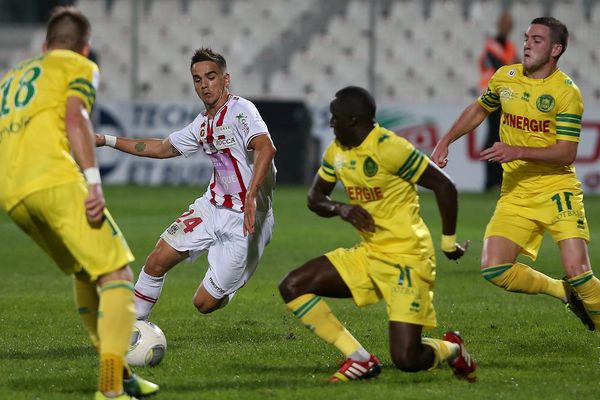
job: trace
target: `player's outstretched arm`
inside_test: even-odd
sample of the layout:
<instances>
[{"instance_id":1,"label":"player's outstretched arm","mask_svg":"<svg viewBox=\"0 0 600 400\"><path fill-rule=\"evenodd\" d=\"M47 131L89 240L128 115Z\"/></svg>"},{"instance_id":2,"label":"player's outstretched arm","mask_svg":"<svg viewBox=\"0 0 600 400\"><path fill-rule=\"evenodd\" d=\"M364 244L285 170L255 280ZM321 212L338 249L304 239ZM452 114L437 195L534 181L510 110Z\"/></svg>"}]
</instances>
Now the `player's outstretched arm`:
<instances>
[{"instance_id":1,"label":"player's outstretched arm","mask_svg":"<svg viewBox=\"0 0 600 400\"><path fill-rule=\"evenodd\" d=\"M366 210L359 205L353 204L347 204L332 200L329 196L335 187L336 183L325 181L317 173L309 190L307 201L309 209L322 217L328 217L339 216L344 220L352 224L357 229L362 231L371 232L375 231L375 226L373 218Z\"/></svg>"},{"instance_id":2,"label":"player's outstretched arm","mask_svg":"<svg viewBox=\"0 0 600 400\"><path fill-rule=\"evenodd\" d=\"M453 124L449 131L442 137L435 147L430 158L436 165L442 168L446 166L448 161L447 157L450 144L477 127L487 116L490 113L480 105L478 101L475 101L467 107Z\"/></svg>"},{"instance_id":3,"label":"player's outstretched arm","mask_svg":"<svg viewBox=\"0 0 600 400\"><path fill-rule=\"evenodd\" d=\"M442 220L442 243L441 248L447 258L454 260L459 259L467 250L469 245L469 241L465 241L463 245L456 243L456 229L458 209L458 195L456 187L453 181L436 165L430 160L429 164L417 182L418 185L429 189L434 192Z\"/></svg>"},{"instance_id":4,"label":"player's outstretched arm","mask_svg":"<svg viewBox=\"0 0 600 400\"><path fill-rule=\"evenodd\" d=\"M94 226L102 221L105 202L101 187L100 176L96 161L93 134L93 130L90 122L88 113L83 101L78 96L69 96L66 101L65 120L65 127L70 146L75 159L79 166L83 171L88 183L88 194L85 201L86 215L89 222Z\"/></svg>"},{"instance_id":5,"label":"player's outstretched arm","mask_svg":"<svg viewBox=\"0 0 600 400\"><path fill-rule=\"evenodd\" d=\"M500 142L496 142L493 146L483 150L480 154L480 160L503 163L515 160L542 162L558 165L571 165L575 160L577 154L578 142L559 140L555 144L545 147L535 147L513 146Z\"/></svg>"},{"instance_id":6,"label":"player's outstretched arm","mask_svg":"<svg viewBox=\"0 0 600 400\"><path fill-rule=\"evenodd\" d=\"M249 146L254 152L254 163L251 181L245 198L244 219L244 224L243 231L244 235L254 232L256 205L256 197L258 190L262 184L270 168L276 153L276 149L269 135L265 134L261 134L252 139Z\"/></svg>"},{"instance_id":7,"label":"player's outstretched arm","mask_svg":"<svg viewBox=\"0 0 600 400\"><path fill-rule=\"evenodd\" d=\"M133 155L144 157L162 159L175 157L181 155L181 154L172 144L168 138L161 139L155 138L139 139L122 137L118 137L96 133L95 138L96 147L108 146Z\"/></svg>"}]
</instances>

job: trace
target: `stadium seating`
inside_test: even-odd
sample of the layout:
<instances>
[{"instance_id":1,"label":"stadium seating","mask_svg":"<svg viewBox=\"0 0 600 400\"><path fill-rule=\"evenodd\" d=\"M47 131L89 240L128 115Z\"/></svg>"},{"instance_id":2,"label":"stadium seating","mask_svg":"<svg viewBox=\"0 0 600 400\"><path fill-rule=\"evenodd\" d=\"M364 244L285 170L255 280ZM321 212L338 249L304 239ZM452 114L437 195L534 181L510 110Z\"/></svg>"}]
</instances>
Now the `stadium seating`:
<instances>
[{"instance_id":1,"label":"stadium seating","mask_svg":"<svg viewBox=\"0 0 600 400\"><path fill-rule=\"evenodd\" d=\"M101 98L126 99L134 95L144 100L185 101L194 96L189 73L189 60L195 48L209 45L228 57L233 89L241 95L258 98L303 98L319 103L326 103L334 90L346 84L369 85L370 38L369 15L371 5L379 3L366 0L338 0L343 12L317 18L323 9L319 0L143 0L138 11L139 37L136 58L132 54L132 20L133 2L129 0L79 0L78 5L90 18L94 27L93 46L99 56L103 77L100 93ZM518 1L470 0L387 0L388 8L375 8L375 58L373 82L379 101L399 103L410 102L469 102L477 92L478 71L477 60L486 37L495 33L495 20L503 8L510 7L516 23L512 38L520 48L524 29L534 17L549 13L564 21L571 31L569 50L559 64L580 86L588 103L600 104L600 84L596 76L600 65L600 49L597 44L600 31L600 0L522 0ZM38 48L44 37L34 33L28 54ZM286 39L299 34L303 40L288 40L284 54L276 48ZM269 54L279 57L277 67L268 58ZM24 55L23 50L14 53L15 60ZM132 89L132 81L137 75L138 86ZM134 75L135 59L139 68Z\"/></svg>"}]
</instances>

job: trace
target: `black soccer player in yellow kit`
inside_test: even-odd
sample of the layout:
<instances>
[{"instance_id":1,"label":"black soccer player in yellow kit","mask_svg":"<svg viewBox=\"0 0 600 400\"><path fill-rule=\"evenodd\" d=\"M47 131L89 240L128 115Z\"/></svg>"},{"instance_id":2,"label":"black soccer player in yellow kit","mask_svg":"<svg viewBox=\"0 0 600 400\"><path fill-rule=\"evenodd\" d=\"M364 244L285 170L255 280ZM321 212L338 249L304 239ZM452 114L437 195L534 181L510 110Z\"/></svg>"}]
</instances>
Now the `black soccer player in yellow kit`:
<instances>
[{"instance_id":1,"label":"black soccer player in yellow kit","mask_svg":"<svg viewBox=\"0 0 600 400\"><path fill-rule=\"evenodd\" d=\"M577 86L556 64L567 47L568 31L564 24L552 17L541 17L533 20L525 33L523 63L503 66L493 76L486 91L465 110L438 144L430 158L441 167L446 166L449 145L456 140L479 125L489 113L502 106L500 141L481 152L481 160L501 163L504 171L501 194L494 213L486 229L481 261L481 274L490 282L511 292L534 294L546 294L565 302L591 331L600 327L600 282L593 274L587 248L589 232L584 209L582 189L573 165L577 152L584 108L582 96ZM566 280L555 279L516 260L519 252L535 260L546 229L560 249Z\"/></svg>"},{"instance_id":2,"label":"black soccer player in yellow kit","mask_svg":"<svg viewBox=\"0 0 600 400\"><path fill-rule=\"evenodd\" d=\"M60 7L55 9L48 23L46 40L43 54L23 62L8 72L0 81L0 206L20 228L32 238L56 263L67 274L73 275L77 306L84 324L100 356L98 390L95 395L96 400L111 398L130 399L157 393L158 386L134 375L124 361L134 321L132 273L128 265L134 259L124 238L106 208L96 161L94 138L88 115L94 103L99 76L97 65L87 58L91 29L88 19L74 7Z\"/></svg>"},{"instance_id":3,"label":"black soccer player in yellow kit","mask_svg":"<svg viewBox=\"0 0 600 400\"><path fill-rule=\"evenodd\" d=\"M362 88L350 86L338 91L330 104L331 122L335 138L326 151L320 168L309 191L307 206L321 217L339 216L357 229L362 237L362 242L351 249L340 248L309 261L286 276L279 287L283 299L296 317L322 339L338 348L347 359L342 366L329 380L335 382L373 378L381 372L381 364L375 355L369 353L346 329L333 314L322 297L352 298L357 306L372 304L384 298L387 305L391 354L394 364L403 371L431 370L444 360L449 363L458 377L474 383L476 366L466 349L458 332L447 332L443 339L422 338L422 330L437 327L436 316L432 301L435 276L435 252L429 231L420 216L416 184L433 190L441 213L443 226L442 249L449 259L462 258L468 243L461 246L456 243L457 191L452 181L408 141L381 127L375 121L376 104L370 93ZM350 203L334 201L329 197L338 181L343 184Z\"/></svg>"}]
</instances>

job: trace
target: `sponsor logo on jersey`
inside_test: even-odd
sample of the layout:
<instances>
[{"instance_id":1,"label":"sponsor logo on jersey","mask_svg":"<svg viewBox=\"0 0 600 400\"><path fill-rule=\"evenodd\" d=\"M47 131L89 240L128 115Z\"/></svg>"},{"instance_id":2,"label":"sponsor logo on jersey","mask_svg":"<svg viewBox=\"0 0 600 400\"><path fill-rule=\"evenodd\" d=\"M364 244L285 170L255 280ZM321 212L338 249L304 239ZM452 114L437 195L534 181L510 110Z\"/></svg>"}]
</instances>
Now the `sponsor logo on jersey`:
<instances>
[{"instance_id":1,"label":"sponsor logo on jersey","mask_svg":"<svg viewBox=\"0 0 600 400\"><path fill-rule=\"evenodd\" d=\"M508 76L512 78L513 77L516 75L516 70L514 69L510 69L508 72Z\"/></svg>"},{"instance_id":2,"label":"sponsor logo on jersey","mask_svg":"<svg viewBox=\"0 0 600 400\"><path fill-rule=\"evenodd\" d=\"M383 193L381 187L368 187L352 186L348 186L346 189L348 198L351 200L364 201L369 202L383 199Z\"/></svg>"},{"instance_id":3,"label":"sponsor logo on jersey","mask_svg":"<svg viewBox=\"0 0 600 400\"><path fill-rule=\"evenodd\" d=\"M534 132L550 133L550 120L542 120L530 119L526 117L512 114L505 112L503 116L502 124L509 126L513 128Z\"/></svg>"},{"instance_id":4,"label":"sponsor logo on jersey","mask_svg":"<svg viewBox=\"0 0 600 400\"><path fill-rule=\"evenodd\" d=\"M219 174L216 178L221 185L225 190L228 190L230 185L233 184L238 183L238 180L236 175L235 174L225 175L221 175Z\"/></svg>"},{"instance_id":5,"label":"sponsor logo on jersey","mask_svg":"<svg viewBox=\"0 0 600 400\"><path fill-rule=\"evenodd\" d=\"M215 128L215 136L216 138L213 143L218 150L221 150L232 147L237 143L236 139L230 127L226 125Z\"/></svg>"},{"instance_id":6,"label":"sponsor logo on jersey","mask_svg":"<svg viewBox=\"0 0 600 400\"><path fill-rule=\"evenodd\" d=\"M219 136L214 142L216 148L220 150L226 148L232 147L237 143L235 137L231 137Z\"/></svg>"},{"instance_id":7,"label":"sponsor logo on jersey","mask_svg":"<svg viewBox=\"0 0 600 400\"><path fill-rule=\"evenodd\" d=\"M553 97L550 95L544 94L537 98L536 105L539 111L547 113L553 109L555 105L555 101Z\"/></svg>"},{"instance_id":8,"label":"sponsor logo on jersey","mask_svg":"<svg viewBox=\"0 0 600 400\"><path fill-rule=\"evenodd\" d=\"M339 171L345 168L352 170L356 170L356 164L357 164L356 160L345 161L343 156L341 155L336 155L333 166L335 171Z\"/></svg>"},{"instance_id":9,"label":"sponsor logo on jersey","mask_svg":"<svg viewBox=\"0 0 600 400\"><path fill-rule=\"evenodd\" d=\"M363 166L363 170L364 174L368 177L373 177L378 171L378 166L374 160L370 157L367 157L364 162Z\"/></svg>"},{"instance_id":10,"label":"sponsor logo on jersey","mask_svg":"<svg viewBox=\"0 0 600 400\"><path fill-rule=\"evenodd\" d=\"M238 122L241 126L244 133L245 134L247 135L249 133L250 129L247 119L247 117L244 113L240 112L235 118L236 118Z\"/></svg>"},{"instance_id":11,"label":"sponsor logo on jersey","mask_svg":"<svg viewBox=\"0 0 600 400\"><path fill-rule=\"evenodd\" d=\"M12 121L5 126L0 126L0 143L2 142L3 138L10 134L16 134L20 133L23 129L27 127L27 126L31 120L31 116L28 115L23 117L18 121Z\"/></svg>"},{"instance_id":12,"label":"sponsor logo on jersey","mask_svg":"<svg viewBox=\"0 0 600 400\"><path fill-rule=\"evenodd\" d=\"M511 87L504 87L499 89L499 95L500 99L507 100L513 99L514 93Z\"/></svg>"},{"instance_id":13,"label":"sponsor logo on jersey","mask_svg":"<svg viewBox=\"0 0 600 400\"><path fill-rule=\"evenodd\" d=\"M379 144L385 141L386 140L387 140L391 137L388 134L385 134L381 135L378 139L378 144Z\"/></svg>"}]
</instances>

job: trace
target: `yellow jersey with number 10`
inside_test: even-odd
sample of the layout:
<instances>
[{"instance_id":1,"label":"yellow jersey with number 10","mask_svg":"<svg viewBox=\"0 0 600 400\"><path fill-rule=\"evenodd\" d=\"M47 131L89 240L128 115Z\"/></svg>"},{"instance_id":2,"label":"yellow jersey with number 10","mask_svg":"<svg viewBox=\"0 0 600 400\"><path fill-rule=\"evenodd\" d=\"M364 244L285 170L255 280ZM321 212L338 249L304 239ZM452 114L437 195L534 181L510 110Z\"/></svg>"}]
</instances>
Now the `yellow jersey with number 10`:
<instances>
[{"instance_id":1,"label":"yellow jersey with number 10","mask_svg":"<svg viewBox=\"0 0 600 400\"><path fill-rule=\"evenodd\" d=\"M524 75L522 63L500 67L490 81L488 88L478 99L480 105L490 112L502 106L500 134L501 141L510 145L532 147L547 147L554 144L559 140L579 142L582 116L584 109L583 98L578 88L568 76L558 69L545 79L531 79ZM554 191L566 188L580 188L580 183L577 178L574 165L559 165L541 162L517 160L502 164L504 173L502 193L541 193Z\"/></svg>"},{"instance_id":2,"label":"yellow jersey with number 10","mask_svg":"<svg viewBox=\"0 0 600 400\"><path fill-rule=\"evenodd\" d=\"M71 155L66 133L65 122L66 99L71 96L77 96L83 100L89 113L93 105L99 78L98 66L84 56L69 50L53 50L25 61L8 72L0 81L0 207L8 211L29 194L61 184L83 179L79 169Z\"/></svg>"},{"instance_id":3,"label":"yellow jersey with number 10","mask_svg":"<svg viewBox=\"0 0 600 400\"><path fill-rule=\"evenodd\" d=\"M428 158L405 139L398 136L394 133L377 125L359 146L352 148L347 148L341 145L338 140L333 141L326 150L318 173L321 178L329 182L341 181L351 204L358 204L371 214L375 222L375 233L360 232L366 246L372 252L394 255L400 254L405 258L424 260L435 254L429 231L420 216L418 195L415 184L428 165Z\"/></svg>"}]
</instances>

